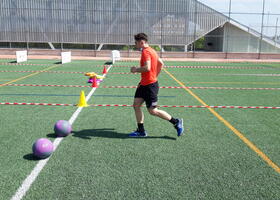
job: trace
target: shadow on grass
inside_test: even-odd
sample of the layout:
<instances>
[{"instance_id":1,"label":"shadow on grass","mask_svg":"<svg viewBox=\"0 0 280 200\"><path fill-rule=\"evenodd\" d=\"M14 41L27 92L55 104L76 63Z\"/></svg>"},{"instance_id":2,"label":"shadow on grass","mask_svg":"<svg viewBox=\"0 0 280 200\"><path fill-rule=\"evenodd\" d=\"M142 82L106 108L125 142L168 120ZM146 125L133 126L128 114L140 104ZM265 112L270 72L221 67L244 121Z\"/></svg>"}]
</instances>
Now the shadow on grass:
<instances>
[{"instance_id":1,"label":"shadow on grass","mask_svg":"<svg viewBox=\"0 0 280 200\"><path fill-rule=\"evenodd\" d=\"M120 133L116 132L115 129L84 129L86 130L76 131L72 131L73 137L77 137L83 139L90 139L93 137L109 138L122 139L134 139L129 137L128 138L128 134ZM146 136L148 137L136 138L139 139L161 139L176 140L176 138L167 136Z\"/></svg>"},{"instance_id":2,"label":"shadow on grass","mask_svg":"<svg viewBox=\"0 0 280 200\"><path fill-rule=\"evenodd\" d=\"M38 158L31 153L29 154L27 154L23 156L24 159L32 161L38 161L42 159Z\"/></svg>"},{"instance_id":3,"label":"shadow on grass","mask_svg":"<svg viewBox=\"0 0 280 200\"><path fill-rule=\"evenodd\" d=\"M53 64L62 64L62 62L60 61L56 61L58 62L54 62ZM11 61L8 63L17 63L17 61Z\"/></svg>"},{"instance_id":4,"label":"shadow on grass","mask_svg":"<svg viewBox=\"0 0 280 200\"><path fill-rule=\"evenodd\" d=\"M46 136L49 138L57 138L56 134L55 133L51 133Z\"/></svg>"},{"instance_id":5,"label":"shadow on grass","mask_svg":"<svg viewBox=\"0 0 280 200\"><path fill-rule=\"evenodd\" d=\"M112 65L114 63L112 61L108 61L103 64L107 65Z\"/></svg>"}]
</instances>

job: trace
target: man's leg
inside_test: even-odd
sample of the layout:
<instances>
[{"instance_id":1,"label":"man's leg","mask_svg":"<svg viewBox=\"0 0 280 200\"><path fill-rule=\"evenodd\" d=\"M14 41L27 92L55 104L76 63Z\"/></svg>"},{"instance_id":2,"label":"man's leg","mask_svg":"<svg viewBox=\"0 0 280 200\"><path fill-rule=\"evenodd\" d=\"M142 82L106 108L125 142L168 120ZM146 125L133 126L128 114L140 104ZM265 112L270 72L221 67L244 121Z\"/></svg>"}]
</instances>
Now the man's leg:
<instances>
[{"instance_id":1,"label":"man's leg","mask_svg":"<svg viewBox=\"0 0 280 200\"><path fill-rule=\"evenodd\" d=\"M168 121L173 124L175 128L177 131L177 135L180 136L182 135L184 130L183 123L183 119L176 119L171 116L171 115L166 112L162 110L160 110L155 107L149 107L148 110L151 115L156 116Z\"/></svg>"},{"instance_id":2,"label":"man's leg","mask_svg":"<svg viewBox=\"0 0 280 200\"><path fill-rule=\"evenodd\" d=\"M143 106L144 100L143 98L134 98L133 106L134 108L136 120L138 124L141 123L143 124L144 122L144 115L142 110L141 108L142 104Z\"/></svg>"},{"instance_id":3,"label":"man's leg","mask_svg":"<svg viewBox=\"0 0 280 200\"><path fill-rule=\"evenodd\" d=\"M146 137L147 135L144 128L144 115L141 106L143 105L144 101L144 99L143 98L139 98L135 97L134 99L133 108L134 106L135 115L137 123L138 128L137 129L137 130L129 134L129 137Z\"/></svg>"},{"instance_id":4,"label":"man's leg","mask_svg":"<svg viewBox=\"0 0 280 200\"><path fill-rule=\"evenodd\" d=\"M162 110L160 110L155 107L152 107L148 108L148 110L151 115L159 117L165 120L170 121L172 117L166 112Z\"/></svg>"}]
</instances>

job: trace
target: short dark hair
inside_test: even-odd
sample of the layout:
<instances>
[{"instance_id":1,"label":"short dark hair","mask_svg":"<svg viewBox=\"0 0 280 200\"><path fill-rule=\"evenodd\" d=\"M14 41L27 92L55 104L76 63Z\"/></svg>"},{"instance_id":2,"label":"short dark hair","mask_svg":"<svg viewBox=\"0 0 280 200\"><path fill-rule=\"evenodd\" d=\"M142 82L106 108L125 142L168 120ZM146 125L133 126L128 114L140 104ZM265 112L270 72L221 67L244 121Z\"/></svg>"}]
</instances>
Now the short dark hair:
<instances>
[{"instance_id":1,"label":"short dark hair","mask_svg":"<svg viewBox=\"0 0 280 200\"><path fill-rule=\"evenodd\" d=\"M134 36L135 41L139 41L143 40L147 42L148 40L148 36L144 33L139 33L135 35Z\"/></svg>"}]
</instances>

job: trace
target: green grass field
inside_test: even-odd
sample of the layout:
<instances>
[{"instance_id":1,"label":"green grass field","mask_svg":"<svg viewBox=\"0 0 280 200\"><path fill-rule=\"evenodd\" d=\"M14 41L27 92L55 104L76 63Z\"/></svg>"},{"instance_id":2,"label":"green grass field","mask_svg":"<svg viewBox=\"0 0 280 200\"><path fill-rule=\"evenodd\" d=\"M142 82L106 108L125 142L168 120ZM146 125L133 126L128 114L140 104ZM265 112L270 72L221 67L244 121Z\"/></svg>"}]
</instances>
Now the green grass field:
<instances>
[{"instance_id":1,"label":"green grass field","mask_svg":"<svg viewBox=\"0 0 280 200\"><path fill-rule=\"evenodd\" d=\"M280 109L245 109L169 108L162 108L173 116L183 118L185 123L185 135L178 138L174 129L170 123L149 115L144 107L145 127L150 137L131 140L127 135L137 127L132 107L85 107L73 124L72 134L64 138L24 197L26 200L42 199L46 200L63 199L141 199L145 200L178 199L241 199L280 200L280 140L279 129ZM159 105L184 105L197 106L202 105L201 101L210 106L280 106L280 90L271 90L280 87L280 63L269 64L239 63L173 62L166 62L166 66L224 66L224 68L165 68L159 78L160 86L181 86L178 81L188 87L223 87L223 89L160 89L159 98ZM70 106L0 105L1 120L0 149L1 170L0 177L0 199L10 199L39 161L32 156L32 144L37 138L45 137L55 141L53 126L57 120L69 120L78 107ZM57 64L58 60L30 60L23 65L9 64L13 60L0 60L0 103L9 102L77 104L81 90L88 94L93 88L66 87L26 86L5 85L12 84L68 85L91 86L87 82L87 77L82 74L64 73L28 72L33 71L85 72L93 71L97 73L102 73L104 61L76 61L66 64ZM109 71L106 77L87 104L132 104L135 88L103 88L103 86L136 86L140 79L140 75L130 74L117 74L121 72L129 72L129 66L136 66L138 62L118 62ZM248 88L271 88L270 90L248 90ZM241 140L238 134L246 139ZM243 90L237 88L247 88Z\"/></svg>"}]
</instances>

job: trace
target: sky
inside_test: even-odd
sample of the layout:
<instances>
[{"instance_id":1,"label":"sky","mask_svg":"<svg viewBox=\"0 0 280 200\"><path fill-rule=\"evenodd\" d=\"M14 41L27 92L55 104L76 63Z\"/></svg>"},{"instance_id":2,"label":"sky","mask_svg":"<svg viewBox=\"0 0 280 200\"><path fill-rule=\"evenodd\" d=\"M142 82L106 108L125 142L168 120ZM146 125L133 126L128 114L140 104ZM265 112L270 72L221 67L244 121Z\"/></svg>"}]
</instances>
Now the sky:
<instances>
[{"instance_id":1,"label":"sky","mask_svg":"<svg viewBox=\"0 0 280 200\"><path fill-rule=\"evenodd\" d=\"M263 9L263 0L231 0L231 13L232 11L231 17L239 22L252 28L260 32L261 31L262 17L261 13ZM275 34L280 35L280 0L265 0L265 7L264 26L274 26L272 27L264 27L264 34L270 36L274 36ZM224 14L228 15L229 10L229 6L230 0L197 0L216 10ZM278 17L278 29L275 28L277 21ZM239 14L241 13L250 13L248 14Z\"/></svg>"}]
</instances>

